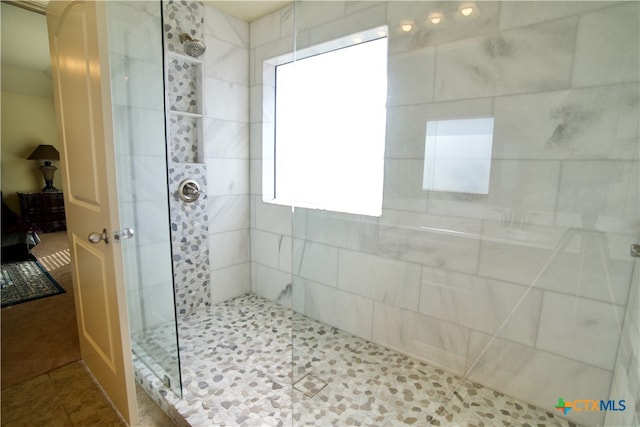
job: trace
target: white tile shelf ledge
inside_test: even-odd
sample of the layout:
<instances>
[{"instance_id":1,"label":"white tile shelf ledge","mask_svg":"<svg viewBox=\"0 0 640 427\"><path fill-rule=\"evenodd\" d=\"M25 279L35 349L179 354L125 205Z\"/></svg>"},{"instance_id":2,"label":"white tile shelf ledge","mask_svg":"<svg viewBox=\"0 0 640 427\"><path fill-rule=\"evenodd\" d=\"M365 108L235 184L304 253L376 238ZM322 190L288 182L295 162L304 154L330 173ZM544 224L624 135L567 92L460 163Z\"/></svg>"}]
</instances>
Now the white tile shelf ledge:
<instances>
[{"instance_id":1,"label":"white tile shelf ledge","mask_svg":"<svg viewBox=\"0 0 640 427\"><path fill-rule=\"evenodd\" d=\"M193 113L175 110L169 110L170 112L170 114L187 117L196 118L203 118L204 116L203 114L199 113Z\"/></svg>"}]
</instances>

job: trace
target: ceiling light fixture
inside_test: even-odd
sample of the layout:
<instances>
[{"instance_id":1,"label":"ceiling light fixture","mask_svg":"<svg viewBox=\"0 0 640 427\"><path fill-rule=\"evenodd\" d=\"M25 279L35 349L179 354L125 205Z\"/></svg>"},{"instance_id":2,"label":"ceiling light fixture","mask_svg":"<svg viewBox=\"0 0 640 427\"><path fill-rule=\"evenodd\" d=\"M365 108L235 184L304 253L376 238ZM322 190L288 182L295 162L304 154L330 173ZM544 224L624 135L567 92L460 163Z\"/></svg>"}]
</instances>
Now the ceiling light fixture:
<instances>
[{"instance_id":1,"label":"ceiling light fixture","mask_svg":"<svg viewBox=\"0 0 640 427\"><path fill-rule=\"evenodd\" d=\"M436 12L429 15L428 19L430 23L436 25L442 22L443 18L444 18L442 14L437 12Z\"/></svg>"},{"instance_id":2,"label":"ceiling light fixture","mask_svg":"<svg viewBox=\"0 0 640 427\"><path fill-rule=\"evenodd\" d=\"M461 14L466 17L470 16L473 14L477 7L475 3L463 3L458 9Z\"/></svg>"},{"instance_id":3,"label":"ceiling light fixture","mask_svg":"<svg viewBox=\"0 0 640 427\"><path fill-rule=\"evenodd\" d=\"M414 26L414 25L413 21L404 21L400 23L400 27L403 32L409 32L413 30Z\"/></svg>"}]
</instances>

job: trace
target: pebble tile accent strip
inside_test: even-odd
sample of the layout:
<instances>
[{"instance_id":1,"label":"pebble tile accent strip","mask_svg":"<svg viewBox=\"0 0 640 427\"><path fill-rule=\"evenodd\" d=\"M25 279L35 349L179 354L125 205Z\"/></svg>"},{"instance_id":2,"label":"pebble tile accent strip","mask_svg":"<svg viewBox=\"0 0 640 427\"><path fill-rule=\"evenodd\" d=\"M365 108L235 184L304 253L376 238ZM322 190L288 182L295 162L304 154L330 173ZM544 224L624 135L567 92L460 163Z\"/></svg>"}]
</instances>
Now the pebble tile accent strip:
<instances>
[{"instance_id":1,"label":"pebble tile accent strip","mask_svg":"<svg viewBox=\"0 0 640 427\"><path fill-rule=\"evenodd\" d=\"M172 163L198 163L198 143L199 139L198 122L196 118L180 116L169 116L170 128L170 159Z\"/></svg>"},{"instance_id":2,"label":"pebble tile accent strip","mask_svg":"<svg viewBox=\"0 0 640 427\"><path fill-rule=\"evenodd\" d=\"M476 426L577 426L556 415L519 401L381 346L353 336L325 324L305 317L254 294L248 294L181 317L178 323L183 384L183 398L179 399L169 391L143 366L136 362L136 378L154 397L172 418L179 414L178 425L205 426L407 426L444 426L455 425ZM157 334L159 340L168 335L159 328Z\"/></svg>"},{"instance_id":3,"label":"pebble tile accent strip","mask_svg":"<svg viewBox=\"0 0 640 427\"><path fill-rule=\"evenodd\" d=\"M210 305L210 278L208 232L208 199L206 193L206 166L201 164L169 164L169 173L171 237L172 243L173 263L176 303L178 316L197 310L202 307ZM200 185L205 194L201 195L196 201L187 203L179 199L178 192L179 184L186 179L195 179Z\"/></svg>"},{"instance_id":4,"label":"pebble tile accent strip","mask_svg":"<svg viewBox=\"0 0 640 427\"><path fill-rule=\"evenodd\" d=\"M165 43L166 49L170 52L175 52L184 53L182 44L179 40L179 36L182 32L189 34L193 39L204 40L204 4L200 1L167 0L163 1L164 11L163 9Z\"/></svg>"}]
</instances>

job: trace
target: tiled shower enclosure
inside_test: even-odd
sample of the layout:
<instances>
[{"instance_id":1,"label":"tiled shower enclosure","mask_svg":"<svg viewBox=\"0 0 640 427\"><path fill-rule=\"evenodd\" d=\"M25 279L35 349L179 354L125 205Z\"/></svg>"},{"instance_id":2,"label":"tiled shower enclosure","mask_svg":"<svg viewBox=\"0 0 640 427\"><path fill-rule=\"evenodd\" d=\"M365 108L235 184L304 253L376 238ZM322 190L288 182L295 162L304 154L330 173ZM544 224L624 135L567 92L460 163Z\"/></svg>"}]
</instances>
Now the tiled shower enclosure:
<instances>
[{"instance_id":1,"label":"tiled shower enclosure","mask_svg":"<svg viewBox=\"0 0 640 427\"><path fill-rule=\"evenodd\" d=\"M133 329L155 348L177 348L160 357L182 370L171 375L173 393L144 366L137 374L176 419L196 425L312 425L320 420L357 425L465 423L490 425L499 417L513 424L638 425L639 272L628 246L639 241L639 91L640 12L638 2L452 1L297 1L249 23L216 9L213 3L167 1L163 3L165 28L160 27L160 6L131 2L127 13L141 17L135 27L125 13L110 30L124 39L115 45L113 72L140 83L118 99L118 117L129 126L122 139L144 134L145 145L133 144L121 158L145 164L145 175L135 179L126 205L142 219L152 210L174 229L171 243L144 232L143 245L129 250L142 260L173 245L173 269L163 265L153 274L159 287L174 278L175 289L141 287L131 290ZM387 27L388 48L383 200L381 216L358 215L273 204L263 189L263 174L274 172L270 144L275 123L272 82L264 71L265 63L287 54L295 58L307 48L379 27ZM436 162L427 148L427 129L438 121L493 119L487 192L438 191L425 185L424 173ZM196 205L174 205L173 185L187 175L200 178L207 193ZM559 399L570 402L584 399L625 402L625 410L557 411ZM175 35L183 30L204 41L208 51L196 61L182 55ZM142 32L158 46L154 54L128 46ZM136 200L142 181L164 184L143 200ZM167 137L148 124L167 118ZM248 397L244 381L264 391ZM166 92L168 112L156 110ZM406 409L400 420L391 407ZM141 275L129 274L131 283L139 283ZM255 341L247 341L250 329L256 333ZM468 16L461 13L463 6L473 8ZM169 200L171 208L152 204ZM276 347L275 359L264 358Z\"/></svg>"}]
</instances>

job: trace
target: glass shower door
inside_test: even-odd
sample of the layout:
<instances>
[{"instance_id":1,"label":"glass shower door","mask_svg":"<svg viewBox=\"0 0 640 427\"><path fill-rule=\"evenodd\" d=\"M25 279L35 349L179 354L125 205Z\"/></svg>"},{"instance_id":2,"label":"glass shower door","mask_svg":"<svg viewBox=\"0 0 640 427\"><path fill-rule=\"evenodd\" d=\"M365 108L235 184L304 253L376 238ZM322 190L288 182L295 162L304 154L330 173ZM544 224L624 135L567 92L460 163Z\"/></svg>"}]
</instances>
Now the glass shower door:
<instances>
[{"instance_id":1,"label":"glass shower door","mask_svg":"<svg viewBox=\"0 0 640 427\"><path fill-rule=\"evenodd\" d=\"M350 423L423 425L523 423L600 425L617 414L634 413L638 386L622 384L623 372L638 373L637 318L637 280L632 281L634 266L628 247L639 239L640 150L638 123L640 114L638 4L626 2L303 2L295 4L296 59L310 48L349 36L358 44L366 31L387 25L389 41L382 215L371 216L296 207L293 223L293 307L307 317L294 317L294 419ZM340 164L341 157L322 171L327 175ZM583 401L596 402L597 410L581 406ZM350 165L356 175L362 163L358 159ZM379 357L385 362L374 368L373 360Z\"/></svg>"},{"instance_id":2,"label":"glass shower door","mask_svg":"<svg viewBox=\"0 0 640 427\"><path fill-rule=\"evenodd\" d=\"M110 54L114 136L116 147L118 192L121 223L124 229L117 232L120 238L114 240L113 244L120 244L123 248L127 296L134 361L141 362L157 376L159 382L181 396L181 383L174 297L167 180L164 100L162 33L160 2L107 2L109 48Z\"/></svg>"}]
</instances>

